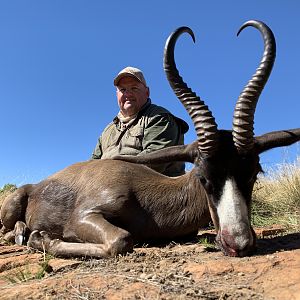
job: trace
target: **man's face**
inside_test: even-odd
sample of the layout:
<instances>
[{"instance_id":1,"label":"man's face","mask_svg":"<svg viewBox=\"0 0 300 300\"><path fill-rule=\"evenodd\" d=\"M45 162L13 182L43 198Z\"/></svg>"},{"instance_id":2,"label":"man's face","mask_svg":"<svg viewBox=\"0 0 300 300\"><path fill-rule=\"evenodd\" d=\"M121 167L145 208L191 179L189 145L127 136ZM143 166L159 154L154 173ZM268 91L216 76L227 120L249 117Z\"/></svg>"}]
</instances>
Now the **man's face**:
<instances>
[{"instance_id":1,"label":"man's face","mask_svg":"<svg viewBox=\"0 0 300 300\"><path fill-rule=\"evenodd\" d=\"M149 96L149 88L139 81L133 77L129 76L121 78L119 82L117 88L117 98L121 113L126 117L131 116L139 112L141 108L146 102Z\"/></svg>"}]
</instances>

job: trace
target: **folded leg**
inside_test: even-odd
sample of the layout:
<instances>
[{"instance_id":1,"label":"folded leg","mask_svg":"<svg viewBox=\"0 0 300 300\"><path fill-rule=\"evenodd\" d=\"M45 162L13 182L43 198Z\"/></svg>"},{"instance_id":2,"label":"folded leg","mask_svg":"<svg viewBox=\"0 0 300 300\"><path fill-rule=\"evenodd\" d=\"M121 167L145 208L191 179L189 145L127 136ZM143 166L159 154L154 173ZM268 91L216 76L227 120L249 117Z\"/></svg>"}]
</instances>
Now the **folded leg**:
<instances>
[{"instance_id":1,"label":"folded leg","mask_svg":"<svg viewBox=\"0 0 300 300\"><path fill-rule=\"evenodd\" d=\"M133 248L133 240L130 233L125 230L115 226L110 223L100 214L92 213L75 222L73 221L70 226L65 230L68 237L68 242L57 239L51 239L47 233L35 231L29 236L28 246L42 251L44 250L56 256L69 257L75 256L88 257L106 257L115 256L119 254L123 254L127 252L131 252ZM72 235L74 240L79 240L83 241L82 243L72 242Z\"/></svg>"}]
</instances>

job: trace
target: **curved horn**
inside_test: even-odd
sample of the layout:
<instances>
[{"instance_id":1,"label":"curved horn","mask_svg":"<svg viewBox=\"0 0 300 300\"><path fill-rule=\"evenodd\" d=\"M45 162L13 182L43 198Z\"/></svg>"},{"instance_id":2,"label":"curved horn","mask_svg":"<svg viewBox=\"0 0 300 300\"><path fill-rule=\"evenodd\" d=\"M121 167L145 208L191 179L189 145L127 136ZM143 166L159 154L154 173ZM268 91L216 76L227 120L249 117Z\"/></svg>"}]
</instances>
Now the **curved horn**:
<instances>
[{"instance_id":1,"label":"curved horn","mask_svg":"<svg viewBox=\"0 0 300 300\"><path fill-rule=\"evenodd\" d=\"M187 27L180 27L170 35L166 42L164 52L164 69L168 80L171 87L189 114L194 124L198 139L198 148L204 155L212 155L217 148L217 138L218 132L215 120L207 106L205 104L185 83L177 70L174 58L174 50L177 39L181 34L185 32L189 33L195 43L195 38L192 30Z\"/></svg>"},{"instance_id":2,"label":"curved horn","mask_svg":"<svg viewBox=\"0 0 300 300\"><path fill-rule=\"evenodd\" d=\"M233 141L239 153L246 153L252 149L254 145L254 115L258 99L270 75L276 56L276 45L274 36L271 30L267 25L260 21L250 20L242 25L237 35L245 28L249 26L257 28L262 34L264 42L264 52L260 64L252 78L245 87L239 97L234 111L233 124Z\"/></svg>"}]
</instances>

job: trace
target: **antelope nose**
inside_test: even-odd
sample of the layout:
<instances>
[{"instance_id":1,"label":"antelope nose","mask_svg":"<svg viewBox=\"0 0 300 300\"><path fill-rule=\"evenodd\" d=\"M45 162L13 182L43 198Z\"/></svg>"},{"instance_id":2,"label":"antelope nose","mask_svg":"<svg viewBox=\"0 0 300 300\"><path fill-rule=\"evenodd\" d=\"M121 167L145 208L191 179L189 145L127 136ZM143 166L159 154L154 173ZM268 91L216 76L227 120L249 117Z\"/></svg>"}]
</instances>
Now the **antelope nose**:
<instances>
[{"instance_id":1,"label":"antelope nose","mask_svg":"<svg viewBox=\"0 0 300 300\"><path fill-rule=\"evenodd\" d=\"M217 238L217 242L224 253L226 255L236 257L241 257L246 256L251 254L255 248L255 239L256 237L254 231L252 230L247 233L234 235L236 234L229 234L228 230L222 230Z\"/></svg>"}]
</instances>

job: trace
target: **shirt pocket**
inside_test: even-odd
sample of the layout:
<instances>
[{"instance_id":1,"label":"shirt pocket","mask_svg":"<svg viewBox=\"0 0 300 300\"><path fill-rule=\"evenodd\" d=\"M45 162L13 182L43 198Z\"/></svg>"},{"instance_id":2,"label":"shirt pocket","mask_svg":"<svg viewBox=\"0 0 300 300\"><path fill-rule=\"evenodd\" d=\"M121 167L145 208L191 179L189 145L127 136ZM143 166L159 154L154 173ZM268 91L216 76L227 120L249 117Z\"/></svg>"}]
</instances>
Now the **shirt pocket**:
<instances>
[{"instance_id":1,"label":"shirt pocket","mask_svg":"<svg viewBox=\"0 0 300 300\"><path fill-rule=\"evenodd\" d=\"M143 128L139 127L135 127L128 130L125 136L125 141L124 139L125 144L124 146L129 148L133 148L137 150L142 151L143 149L142 145L143 137Z\"/></svg>"}]
</instances>

